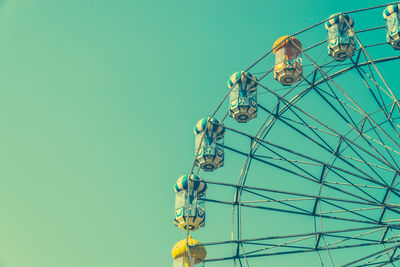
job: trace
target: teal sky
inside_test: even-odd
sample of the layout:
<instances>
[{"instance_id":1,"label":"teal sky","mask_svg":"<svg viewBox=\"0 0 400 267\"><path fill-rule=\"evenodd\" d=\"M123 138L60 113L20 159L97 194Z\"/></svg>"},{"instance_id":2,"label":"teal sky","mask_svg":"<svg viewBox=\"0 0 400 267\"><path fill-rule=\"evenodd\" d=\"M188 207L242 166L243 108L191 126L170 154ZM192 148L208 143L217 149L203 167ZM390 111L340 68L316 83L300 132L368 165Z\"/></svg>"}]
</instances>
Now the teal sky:
<instances>
[{"instance_id":1,"label":"teal sky","mask_svg":"<svg viewBox=\"0 0 400 267\"><path fill-rule=\"evenodd\" d=\"M233 72L244 69L271 48L273 42L282 35L292 33L321 20L336 12L356 9L382 3L378 1L285 1L285 6L279 1L256 0L252 1L208 1L56 0L16 1L2 0L0 7L0 197L0 267L85 267L172 266L170 252L173 245L185 237L185 233L173 226L174 193L172 187L177 178L189 171L193 160L194 137L192 130L197 121L211 113L227 91L226 81ZM194 235L201 241L228 240L230 230L226 230L224 237L217 235L217 228L207 234L207 227ZM213 215L231 214L231 208L221 207L221 212ZM238 176L240 168L232 169ZM394 70L385 74L394 75Z\"/></svg>"}]
</instances>

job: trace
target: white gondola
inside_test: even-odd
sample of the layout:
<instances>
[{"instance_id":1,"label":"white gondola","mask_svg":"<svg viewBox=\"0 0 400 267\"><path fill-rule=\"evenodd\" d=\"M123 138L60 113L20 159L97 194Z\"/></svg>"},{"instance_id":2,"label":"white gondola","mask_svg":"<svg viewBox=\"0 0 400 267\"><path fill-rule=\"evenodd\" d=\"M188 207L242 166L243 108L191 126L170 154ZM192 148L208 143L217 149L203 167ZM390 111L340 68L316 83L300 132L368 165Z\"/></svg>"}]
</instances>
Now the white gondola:
<instances>
[{"instance_id":1,"label":"white gondola","mask_svg":"<svg viewBox=\"0 0 400 267\"><path fill-rule=\"evenodd\" d=\"M241 123L246 122L257 116L257 84L256 77L252 74L244 71L240 71L233 74L228 81L228 85L231 90L230 93L230 106L229 115L237 121Z\"/></svg>"},{"instance_id":2,"label":"white gondola","mask_svg":"<svg viewBox=\"0 0 400 267\"><path fill-rule=\"evenodd\" d=\"M356 43L354 35L354 22L352 18L348 15L344 15L338 13L330 16L328 21L324 24L328 32L328 54L336 61L343 61L353 56L356 49Z\"/></svg>"},{"instance_id":3,"label":"white gondola","mask_svg":"<svg viewBox=\"0 0 400 267\"><path fill-rule=\"evenodd\" d=\"M195 139L195 156L196 154L195 164L199 167L205 171L213 171L223 166L224 162L223 138L225 132L225 128L223 127L221 122L214 118L202 118L196 125L194 129Z\"/></svg>"},{"instance_id":4,"label":"white gondola","mask_svg":"<svg viewBox=\"0 0 400 267\"><path fill-rule=\"evenodd\" d=\"M205 218L206 214L204 201L198 198L205 195L207 188L207 184L200 178L197 175L193 174L191 175L184 175L179 178L178 179L174 187L176 195L175 200L175 215L174 224L183 230L188 230L193 231L199 229L205 225Z\"/></svg>"},{"instance_id":5,"label":"white gondola","mask_svg":"<svg viewBox=\"0 0 400 267\"><path fill-rule=\"evenodd\" d=\"M400 50L400 4L394 4L396 5L391 5L385 8L384 13L383 11L383 16L386 22L386 39L389 44L396 50Z\"/></svg>"}]
</instances>

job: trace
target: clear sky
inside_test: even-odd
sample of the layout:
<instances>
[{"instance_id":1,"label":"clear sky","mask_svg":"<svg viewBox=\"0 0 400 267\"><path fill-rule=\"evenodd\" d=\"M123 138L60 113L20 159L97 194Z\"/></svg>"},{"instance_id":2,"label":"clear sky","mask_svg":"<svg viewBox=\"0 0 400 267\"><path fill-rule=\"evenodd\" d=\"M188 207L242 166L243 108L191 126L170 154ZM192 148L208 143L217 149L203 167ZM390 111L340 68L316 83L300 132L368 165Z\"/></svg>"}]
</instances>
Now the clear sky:
<instances>
[{"instance_id":1,"label":"clear sky","mask_svg":"<svg viewBox=\"0 0 400 267\"><path fill-rule=\"evenodd\" d=\"M222 0L210 1L62 0L2 0L0 7L0 167L0 267L85 267L172 266L171 247L186 235L173 225L174 194L172 187L177 178L188 171L193 161L194 136L192 130L197 120L210 114L227 91L226 82L233 72L244 69L271 48L273 42L282 35L292 33L326 18L333 13L379 4L383 1L277 1L256 0L252 1ZM225 231L225 237L201 239L207 227L194 236L201 241L228 239L230 230ZM231 213L231 208L222 206L220 216Z\"/></svg>"}]
</instances>

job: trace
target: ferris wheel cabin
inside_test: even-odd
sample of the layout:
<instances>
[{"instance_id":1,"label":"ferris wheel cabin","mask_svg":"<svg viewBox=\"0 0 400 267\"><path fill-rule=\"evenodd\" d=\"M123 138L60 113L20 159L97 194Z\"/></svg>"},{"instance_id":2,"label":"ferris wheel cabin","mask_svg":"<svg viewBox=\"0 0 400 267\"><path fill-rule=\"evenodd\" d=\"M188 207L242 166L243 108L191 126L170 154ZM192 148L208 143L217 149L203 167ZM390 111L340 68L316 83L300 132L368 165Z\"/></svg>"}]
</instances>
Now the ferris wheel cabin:
<instances>
[{"instance_id":1,"label":"ferris wheel cabin","mask_svg":"<svg viewBox=\"0 0 400 267\"><path fill-rule=\"evenodd\" d=\"M248 72L241 71L233 74L228 81L228 86L230 89L230 106L229 115L237 121L241 123L247 122L253 118L255 118L257 114L257 82L256 77L252 74Z\"/></svg>"},{"instance_id":2,"label":"ferris wheel cabin","mask_svg":"<svg viewBox=\"0 0 400 267\"><path fill-rule=\"evenodd\" d=\"M179 178L178 179L174 187L175 193L175 215L174 224L178 227L183 230L188 230L193 231L199 229L205 225L205 218L206 214L205 209L205 205L204 201L197 198L205 196L207 188L207 184L200 177L195 174L191 175L184 175Z\"/></svg>"},{"instance_id":3,"label":"ferris wheel cabin","mask_svg":"<svg viewBox=\"0 0 400 267\"><path fill-rule=\"evenodd\" d=\"M328 54L336 61L343 61L353 56L356 48L356 44L354 34L354 22L352 18L348 15L344 15L338 13L330 16L328 21L324 24L328 32Z\"/></svg>"},{"instance_id":4,"label":"ferris wheel cabin","mask_svg":"<svg viewBox=\"0 0 400 267\"><path fill-rule=\"evenodd\" d=\"M386 22L386 39L389 44L396 50L400 50L400 38L399 34L400 28L400 4L395 4L397 5L391 5L385 8L383 14L383 16Z\"/></svg>"},{"instance_id":5,"label":"ferris wheel cabin","mask_svg":"<svg viewBox=\"0 0 400 267\"><path fill-rule=\"evenodd\" d=\"M301 52L302 46L301 42L296 38L287 36L283 36L278 38L273 45L273 52L275 56L274 78L283 85L291 85L300 80L303 72Z\"/></svg>"},{"instance_id":6,"label":"ferris wheel cabin","mask_svg":"<svg viewBox=\"0 0 400 267\"><path fill-rule=\"evenodd\" d=\"M199 167L205 171L213 171L223 166L224 162L223 137L224 137L225 129L220 121L214 118L202 118L196 125L194 129L195 139L195 156L196 154L195 164Z\"/></svg>"},{"instance_id":7,"label":"ferris wheel cabin","mask_svg":"<svg viewBox=\"0 0 400 267\"><path fill-rule=\"evenodd\" d=\"M202 263L205 259L207 255L206 247L202 246L200 242L194 239L189 235L188 239L184 239L176 243L172 250L173 263L173 267L192 267ZM194 247L187 247L192 246L197 245ZM188 256L190 251L190 257Z\"/></svg>"}]
</instances>

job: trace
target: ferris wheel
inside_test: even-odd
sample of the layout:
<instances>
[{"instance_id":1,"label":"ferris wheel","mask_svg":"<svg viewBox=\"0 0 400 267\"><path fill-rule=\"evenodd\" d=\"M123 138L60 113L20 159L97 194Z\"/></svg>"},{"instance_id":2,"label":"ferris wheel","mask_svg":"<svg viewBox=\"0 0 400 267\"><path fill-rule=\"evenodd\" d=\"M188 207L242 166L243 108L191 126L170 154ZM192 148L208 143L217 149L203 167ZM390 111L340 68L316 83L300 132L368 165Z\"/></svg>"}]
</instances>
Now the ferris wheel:
<instances>
[{"instance_id":1,"label":"ferris wheel","mask_svg":"<svg viewBox=\"0 0 400 267\"><path fill-rule=\"evenodd\" d=\"M400 266L400 104L396 97L399 92L400 84L397 80L400 75L400 2L334 14L318 23L292 34L279 37L269 51L250 66L231 75L226 88L227 93L210 116L200 119L194 128L195 142L195 158L187 173L178 178L175 185L175 225L185 233L185 238L177 243L172 250L174 267L209 266Z\"/></svg>"}]
</instances>

